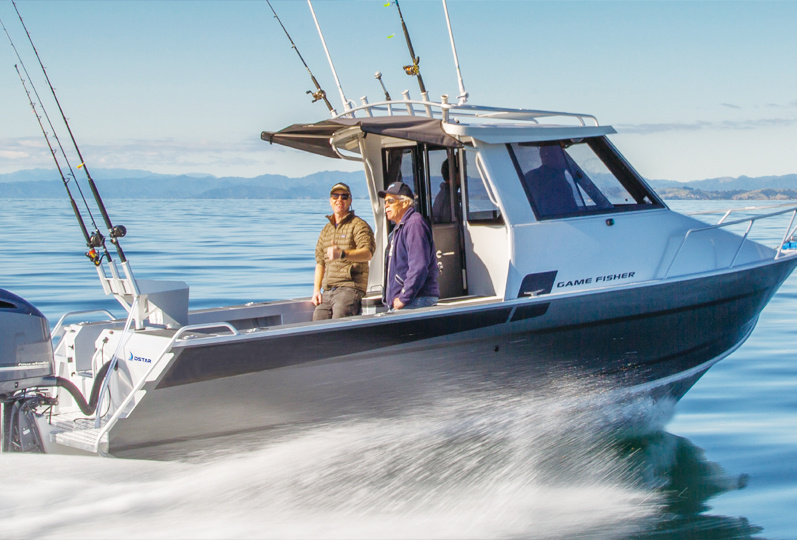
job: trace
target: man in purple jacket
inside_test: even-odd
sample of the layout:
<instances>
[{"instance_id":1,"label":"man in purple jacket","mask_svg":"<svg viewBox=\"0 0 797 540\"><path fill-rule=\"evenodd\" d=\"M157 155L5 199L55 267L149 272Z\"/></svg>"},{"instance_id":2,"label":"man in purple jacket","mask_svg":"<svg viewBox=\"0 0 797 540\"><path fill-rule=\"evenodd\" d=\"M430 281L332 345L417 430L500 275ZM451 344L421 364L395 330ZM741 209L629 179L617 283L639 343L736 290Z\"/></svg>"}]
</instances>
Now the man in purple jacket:
<instances>
[{"instance_id":1,"label":"man in purple jacket","mask_svg":"<svg viewBox=\"0 0 797 540\"><path fill-rule=\"evenodd\" d=\"M385 211L387 218L395 223L386 263L387 274L386 289L383 294L383 303L393 310L421 308L435 305L439 296L438 277L439 271L435 257L435 248L430 226L420 213L415 210L412 189L402 182L394 182L385 190L379 192L379 196L385 199Z\"/></svg>"}]
</instances>

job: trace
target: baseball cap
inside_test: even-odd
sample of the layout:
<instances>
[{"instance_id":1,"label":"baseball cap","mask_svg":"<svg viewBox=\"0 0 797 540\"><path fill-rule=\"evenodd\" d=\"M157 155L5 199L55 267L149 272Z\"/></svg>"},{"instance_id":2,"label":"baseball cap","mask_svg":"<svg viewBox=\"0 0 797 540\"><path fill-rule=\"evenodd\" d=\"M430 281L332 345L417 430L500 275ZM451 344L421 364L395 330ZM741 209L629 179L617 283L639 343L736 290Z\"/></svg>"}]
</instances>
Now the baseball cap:
<instances>
[{"instance_id":1,"label":"baseball cap","mask_svg":"<svg viewBox=\"0 0 797 540\"><path fill-rule=\"evenodd\" d=\"M330 195L336 191L342 191L340 190L347 192L351 197L351 191L348 185L342 182L339 182L332 187L330 191Z\"/></svg>"},{"instance_id":2,"label":"baseball cap","mask_svg":"<svg viewBox=\"0 0 797 540\"><path fill-rule=\"evenodd\" d=\"M380 198L385 198L387 194L405 196L413 199L413 193L410 187L406 184L402 182L398 181L389 185L387 189L382 191L377 192Z\"/></svg>"}]
</instances>

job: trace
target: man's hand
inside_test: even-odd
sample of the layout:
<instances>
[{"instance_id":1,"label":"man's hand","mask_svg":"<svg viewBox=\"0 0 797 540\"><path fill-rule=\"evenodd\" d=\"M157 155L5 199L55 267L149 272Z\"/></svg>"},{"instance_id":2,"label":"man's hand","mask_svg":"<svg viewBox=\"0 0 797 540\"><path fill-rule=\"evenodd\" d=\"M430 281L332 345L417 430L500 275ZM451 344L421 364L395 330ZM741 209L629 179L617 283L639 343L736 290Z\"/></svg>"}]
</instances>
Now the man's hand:
<instances>
[{"instance_id":1,"label":"man's hand","mask_svg":"<svg viewBox=\"0 0 797 540\"><path fill-rule=\"evenodd\" d=\"M333 245L327 248L327 259L332 260L340 259L341 255L344 250L339 247L338 245Z\"/></svg>"},{"instance_id":2,"label":"man's hand","mask_svg":"<svg viewBox=\"0 0 797 540\"><path fill-rule=\"evenodd\" d=\"M395 298L393 302L393 307L395 310L399 310L406 306L405 305L399 298Z\"/></svg>"},{"instance_id":3,"label":"man's hand","mask_svg":"<svg viewBox=\"0 0 797 540\"><path fill-rule=\"evenodd\" d=\"M313 304L313 305L318 306L322 301L322 294L319 289L313 293L311 300Z\"/></svg>"}]
</instances>

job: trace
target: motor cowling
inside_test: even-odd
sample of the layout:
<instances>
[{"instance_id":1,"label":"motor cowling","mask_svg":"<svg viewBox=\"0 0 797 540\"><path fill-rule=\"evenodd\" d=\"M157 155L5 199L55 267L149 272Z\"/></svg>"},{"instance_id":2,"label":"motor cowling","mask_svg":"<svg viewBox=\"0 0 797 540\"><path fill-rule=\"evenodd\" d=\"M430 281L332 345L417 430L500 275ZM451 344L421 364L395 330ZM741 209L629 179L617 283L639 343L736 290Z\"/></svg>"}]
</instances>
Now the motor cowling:
<instances>
[{"instance_id":1,"label":"motor cowling","mask_svg":"<svg viewBox=\"0 0 797 540\"><path fill-rule=\"evenodd\" d=\"M36 307L20 297L4 289L0 289L0 398L7 396L19 389L35 385L36 381L54 374L54 361L48 320Z\"/></svg>"}]
</instances>

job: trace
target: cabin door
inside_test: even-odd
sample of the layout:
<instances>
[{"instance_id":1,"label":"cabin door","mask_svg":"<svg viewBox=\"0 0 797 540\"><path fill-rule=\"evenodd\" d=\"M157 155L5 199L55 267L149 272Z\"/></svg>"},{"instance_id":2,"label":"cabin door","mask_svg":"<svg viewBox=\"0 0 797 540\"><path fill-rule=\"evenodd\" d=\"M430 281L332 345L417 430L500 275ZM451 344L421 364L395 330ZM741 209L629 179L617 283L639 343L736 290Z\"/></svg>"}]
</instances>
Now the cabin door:
<instances>
[{"instance_id":1,"label":"cabin door","mask_svg":"<svg viewBox=\"0 0 797 540\"><path fill-rule=\"evenodd\" d=\"M437 261L440 272L438 280L441 299L467 295L464 271L464 244L462 210L457 151L426 145L417 145L412 147L386 149L383 161L385 165L385 187L395 181L402 181L411 187L415 196L416 210L424 216L431 225L434 239ZM392 231L392 223L387 226ZM452 168L449 163L456 164Z\"/></svg>"}]
</instances>

